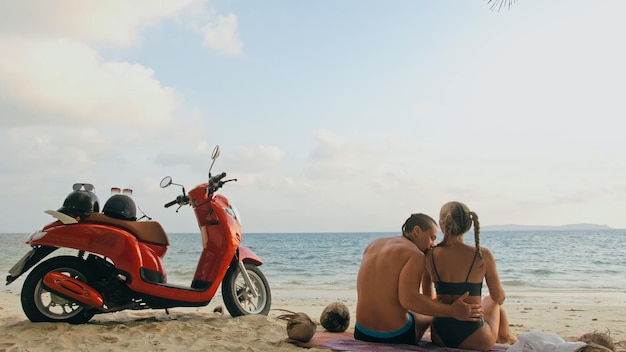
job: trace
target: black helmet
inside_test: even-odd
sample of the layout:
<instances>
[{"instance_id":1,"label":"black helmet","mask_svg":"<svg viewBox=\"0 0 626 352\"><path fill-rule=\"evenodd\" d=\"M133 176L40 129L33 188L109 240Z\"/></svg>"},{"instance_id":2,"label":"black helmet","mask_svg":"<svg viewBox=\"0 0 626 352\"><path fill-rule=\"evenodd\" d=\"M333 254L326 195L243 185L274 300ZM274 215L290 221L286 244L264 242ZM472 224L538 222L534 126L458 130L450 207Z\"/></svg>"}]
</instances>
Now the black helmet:
<instances>
[{"instance_id":1,"label":"black helmet","mask_svg":"<svg viewBox=\"0 0 626 352\"><path fill-rule=\"evenodd\" d=\"M99 200L97 196L94 192L90 192L90 191L88 192L91 198L92 204L93 212L100 212L99 204Z\"/></svg>"},{"instance_id":2,"label":"black helmet","mask_svg":"<svg viewBox=\"0 0 626 352\"><path fill-rule=\"evenodd\" d=\"M103 213L108 216L111 217L124 220L130 220L132 221L136 220L136 207L135 203L132 198L126 195L122 194L117 194L110 197L106 202L103 208Z\"/></svg>"},{"instance_id":3,"label":"black helmet","mask_svg":"<svg viewBox=\"0 0 626 352\"><path fill-rule=\"evenodd\" d=\"M90 215L94 210L99 212L99 206L97 196L92 192L80 190L71 192L65 199L62 207L58 209L58 211L67 215L74 217L79 217L84 218Z\"/></svg>"}]
</instances>

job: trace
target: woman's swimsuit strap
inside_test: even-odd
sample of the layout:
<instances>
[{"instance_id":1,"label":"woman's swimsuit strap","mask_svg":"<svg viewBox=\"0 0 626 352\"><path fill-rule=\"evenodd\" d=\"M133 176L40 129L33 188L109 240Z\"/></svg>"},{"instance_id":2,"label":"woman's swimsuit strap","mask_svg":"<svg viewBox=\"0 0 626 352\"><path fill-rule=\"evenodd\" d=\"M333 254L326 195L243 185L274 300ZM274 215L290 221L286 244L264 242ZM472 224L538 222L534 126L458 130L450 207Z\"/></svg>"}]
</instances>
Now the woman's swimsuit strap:
<instances>
[{"instance_id":1,"label":"woman's swimsuit strap","mask_svg":"<svg viewBox=\"0 0 626 352\"><path fill-rule=\"evenodd\" d=\"M431 254L431 259L434 271L437 276L437 281L442 281L439 275L434 259L434 249L433 247ZM466 277L465 282L466 283L467 283L477 257L479 253L480 252L476 251Z\"/></svg>"},{"instance_id":2,"label":"woman's swimsuit strap","mask_svg":"<svg viewBox=\"0 0 626 352\"><path fill-rule=\"evenodd\" d=\"M431 258L434 271L437 276L437 281L434 283L437 294L444 295L442 294L451 295L461 295L468 291L470 296L481 296L482 287L482 283L469 283L468 281L475 262L478 255L478 251L476 251L472 262L467 275L465 282L459 282L453 283L441 281L441 279L438 273L434 259L434 248L431 255Z\"/></svg>"}]
</instances>

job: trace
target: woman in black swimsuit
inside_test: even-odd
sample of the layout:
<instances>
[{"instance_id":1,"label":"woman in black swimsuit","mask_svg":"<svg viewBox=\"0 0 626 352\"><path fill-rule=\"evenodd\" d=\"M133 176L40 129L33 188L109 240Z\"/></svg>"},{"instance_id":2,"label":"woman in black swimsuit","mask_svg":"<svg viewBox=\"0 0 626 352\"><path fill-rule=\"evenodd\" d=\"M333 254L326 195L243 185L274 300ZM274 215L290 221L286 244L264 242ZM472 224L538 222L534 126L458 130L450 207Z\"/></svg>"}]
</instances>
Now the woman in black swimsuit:
<instances>
[{"instance_id":1,"label":"woman in black swimsuit","mask_svg":"<svg viewBox=\"0 0 626 352\"><path fill-rule=\"evenodd\" d=\"M470 292L469 296L465 301L469 303L481 303L484 311L484 320L480 322L468 322L447 318L434 317L431 326L431 337L434 343L443 346L484 351L491 349L496 342L513 343L517 339L510 332L506 315L501 306L505 299L505 294L500 283L494 258L488 249L480 247L479 236L480 229L477 215L469 210L465 204L458 202L448 202L441 208L439 223L445 239L426 254L426 269L435 285L438 301L445 303L452 302L465 292ZM464 234L469 231L473 224L474 229L475 247L464 244ZM489 295L481 299L483 279L489 288Z\"/></svg>"}]
</instances>

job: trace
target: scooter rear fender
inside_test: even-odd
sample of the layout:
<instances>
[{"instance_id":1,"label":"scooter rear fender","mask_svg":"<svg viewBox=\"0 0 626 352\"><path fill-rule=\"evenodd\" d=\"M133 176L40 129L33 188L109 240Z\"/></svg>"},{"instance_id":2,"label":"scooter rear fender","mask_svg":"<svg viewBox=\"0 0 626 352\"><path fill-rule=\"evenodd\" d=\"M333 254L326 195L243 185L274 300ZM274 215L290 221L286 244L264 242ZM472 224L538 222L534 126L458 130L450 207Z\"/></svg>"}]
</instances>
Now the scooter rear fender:
<instances>
[{"instance_id":1,"label":"scooter rear fender","mask_svg":"<svg viewBox=\"0 0 626 352\"><path fill-rule=\"evenodd\" d=\"M75 249L101 255L110 259L117 269L129 275L127 282L132 291L143 286L140 277L140 268L145 268L162 274L164 282L166 278L164 268L158 253L163 251L157 248L153 250L154 245L139 242L135 236L122 229L107 225L88 223L80 223L69 225L64 225L58 222L57 226L47 226L41 231L34 233L27 242L28 244Z\"/></svg>"},{"instance_id":2,"label":"scooter rear fender","mask_svg":"<svg viewBox=\"0 0 626 352\"><path fill-rule=\"evenodd\" d=\"M32 267L48 255L58 249L57 247L41 246L36 246L24 255L9 271L9 275L7 275L6 280L7 280L6 285L9 285Z\"/></svg>"}]
</instances>

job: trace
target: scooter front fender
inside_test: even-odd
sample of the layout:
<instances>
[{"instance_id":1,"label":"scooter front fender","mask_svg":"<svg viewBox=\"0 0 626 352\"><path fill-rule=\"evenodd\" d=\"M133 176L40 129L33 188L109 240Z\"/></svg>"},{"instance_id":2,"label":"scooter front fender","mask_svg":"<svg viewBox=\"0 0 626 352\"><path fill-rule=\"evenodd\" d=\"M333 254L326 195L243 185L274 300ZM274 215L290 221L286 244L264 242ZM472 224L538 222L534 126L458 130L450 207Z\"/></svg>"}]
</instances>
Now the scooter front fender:
<instances>
[{"instance_id":1,"label":"scooter front fender","mask_svg":"<svg viewBox=\"0 0 626 352\"><path fill-rule=\"evenodd\" d=\"M263 261L251 250L246 247L242 246L239 246L238 251L238 261L241 262L247 263L251 263L257 266L263 265Z\"/></svg>"}]
</instances>

